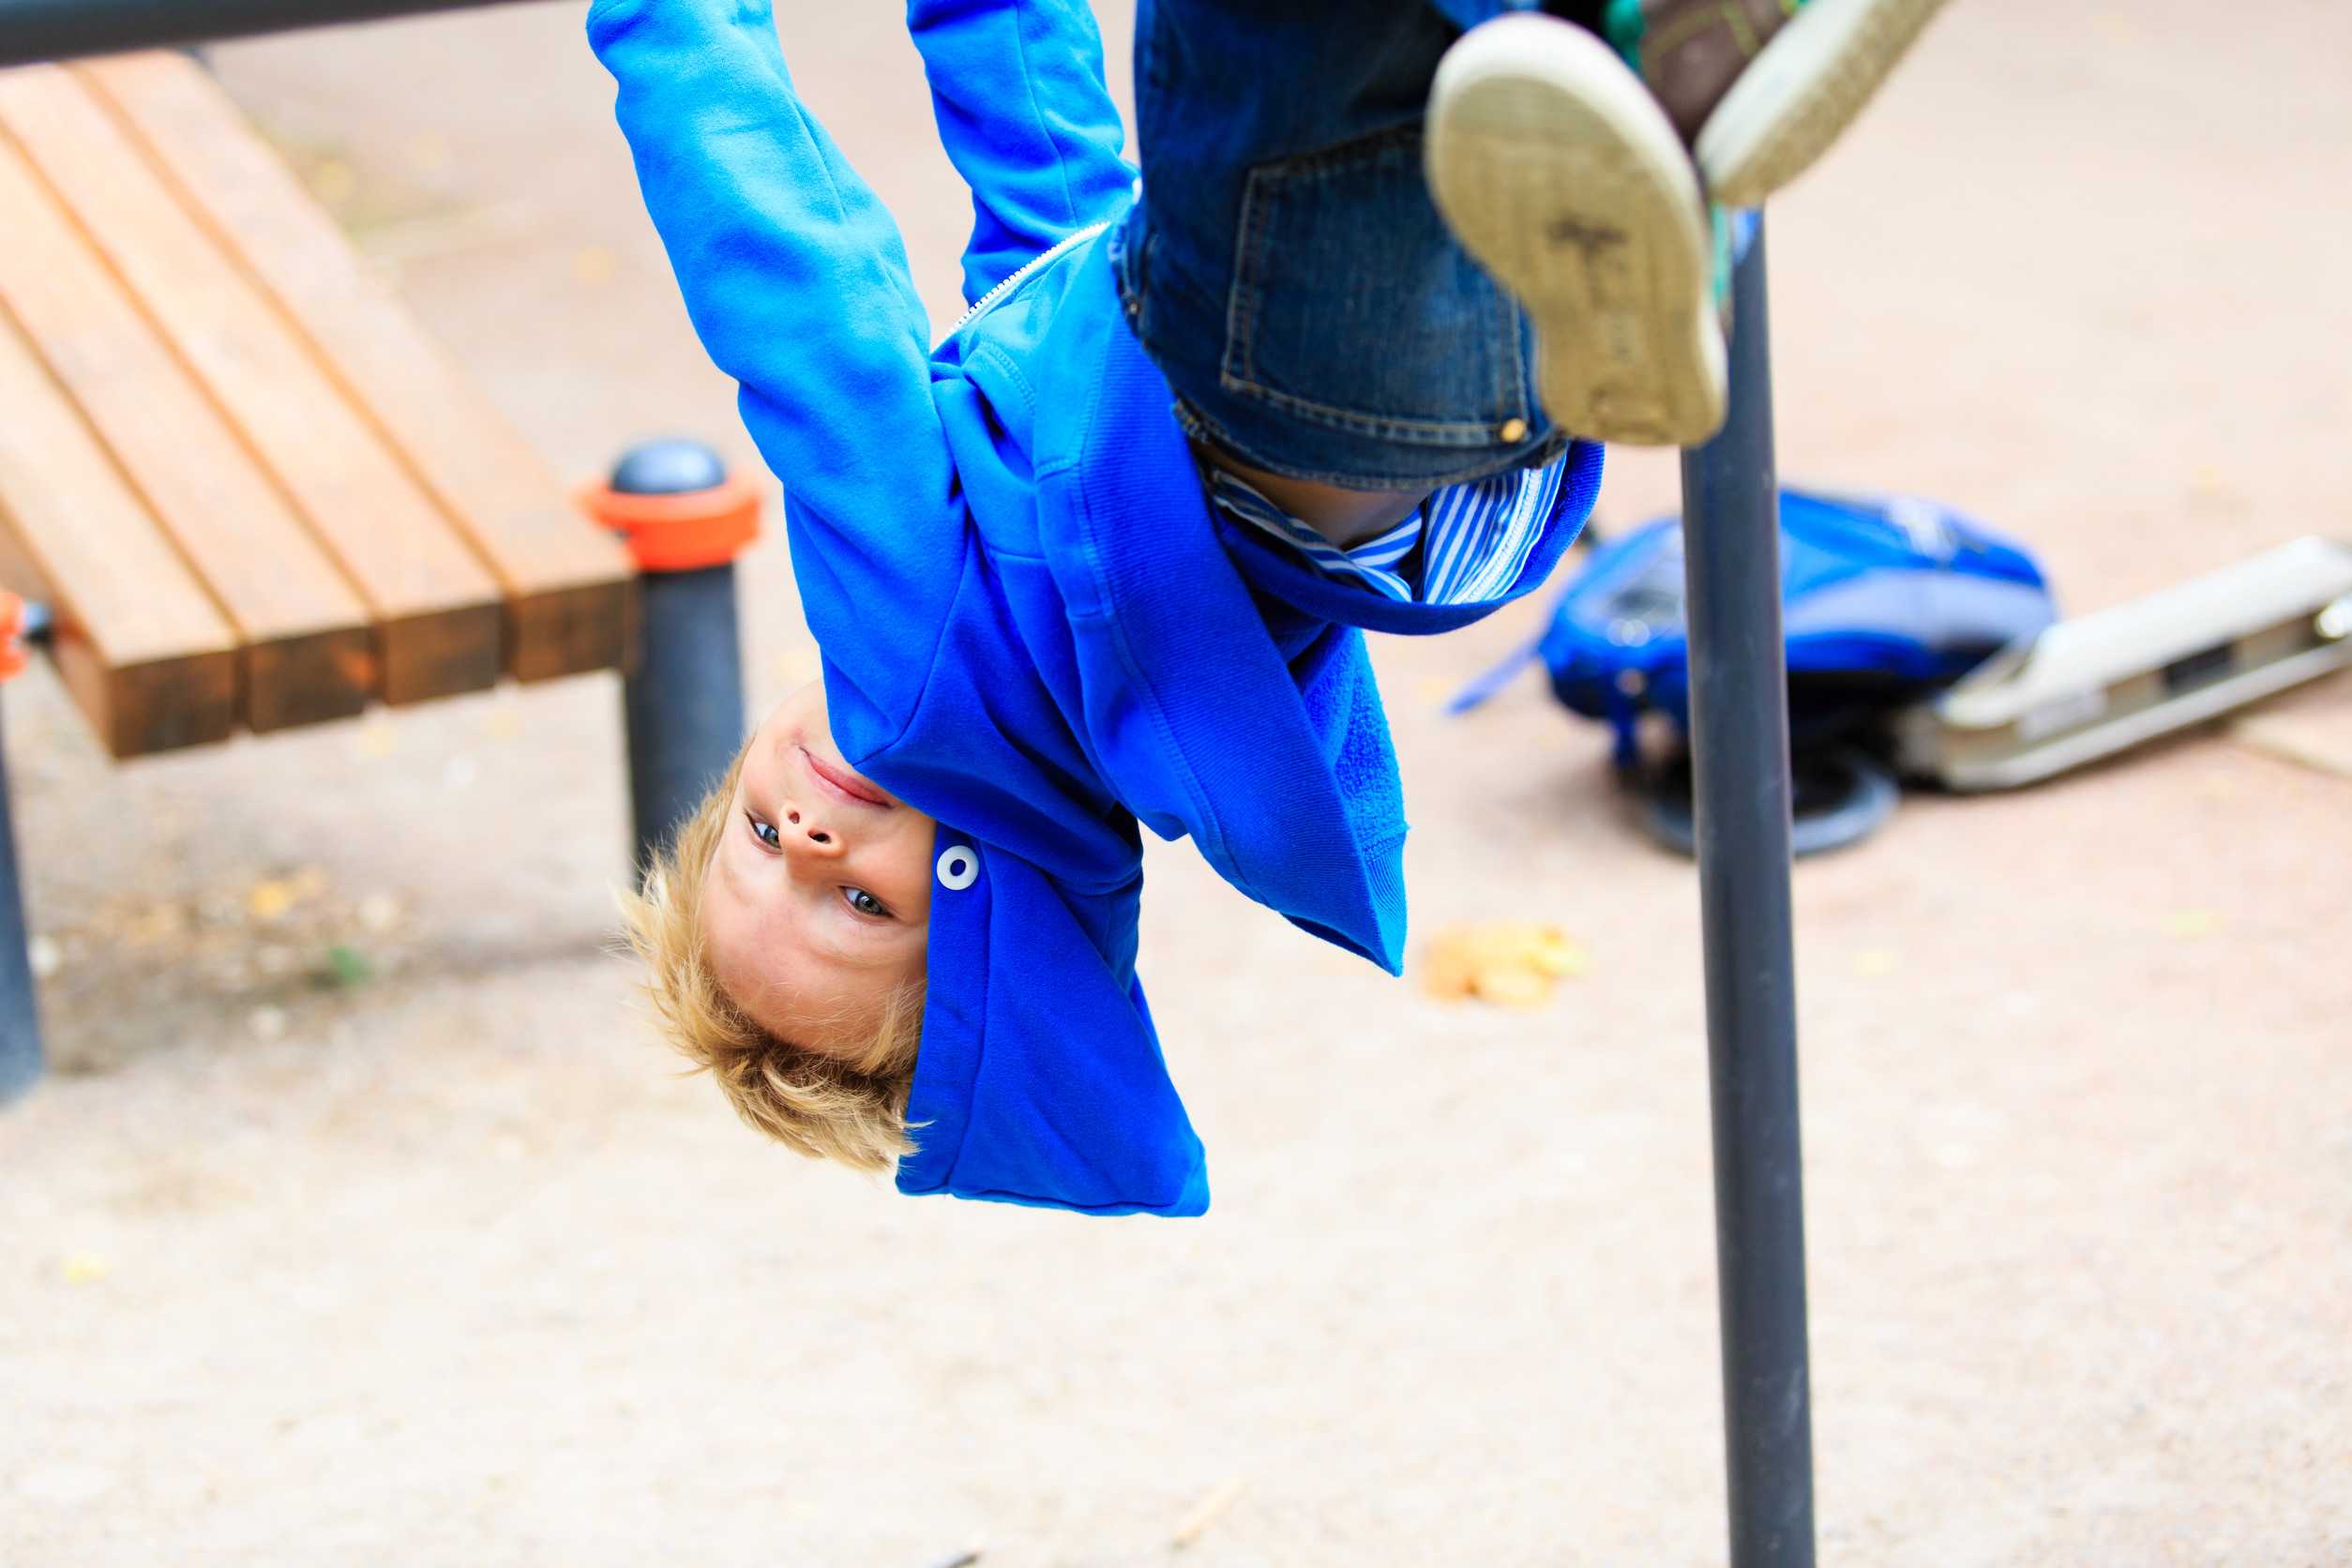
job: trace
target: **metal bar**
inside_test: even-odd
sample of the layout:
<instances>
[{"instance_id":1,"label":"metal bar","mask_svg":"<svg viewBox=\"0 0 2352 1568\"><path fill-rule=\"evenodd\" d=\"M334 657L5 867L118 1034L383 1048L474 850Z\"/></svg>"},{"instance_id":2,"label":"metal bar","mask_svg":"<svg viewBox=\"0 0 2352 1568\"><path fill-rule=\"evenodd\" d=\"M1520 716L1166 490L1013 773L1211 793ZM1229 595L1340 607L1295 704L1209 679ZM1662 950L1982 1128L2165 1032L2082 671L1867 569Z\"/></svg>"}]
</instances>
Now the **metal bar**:
<instances>
[{"instance_id":1,"label":"metal bar","mask_svg":"<svg viewBox=\"0 0 2352 1568\"><path fill-rule=\"evenodd\" d=\"M0 1102L28 1091L42 1073L43 1056L34 977L31 971L27 926L22 897L5 758L0 753Z\"/></svg>"},{"instance_id":2,"label":"metal bar","mask_svg":"<svg viewBox=\"0 0 2352 1568\"><path fill-rule=\"evenodd\" d=\"M731 558L672 569L646 568L640 550L641 649L637 664L625 680L624 701L632 803L635 868L641 879L656 852L692 815L711 788L724 776L741 743L745 721L734 565ZM610 477L613 497L646 496L679 498L695 514L697 496L724 510L736 503L727 488L728 470L717 454L696 441L666 437L637 444L623 455ZM682 557L659 552L653 558L665 564ZM695 550L683 559L709 561L708 554Z\"/></svg>"},{"instance_id":3,"label":"metal bar","mask_svg":"<svg viewBox=\"0 0 2352 1568\"><path fill-rule=\"evenodd\" d=\"M637 869L641 876L655 851L669 840L729 768L743 739L744 715L734 566L732 562L686 571L644 573L641 580L643 642L639 666L624 684Z\"/></svg>"},{"instance_id":4,"label":"metal bar","mask_svg":"<svg viewBox=\"0 0 2352 1568\"><path fill-rule=\"evenodd\" d=\"M1711 1075L1730 1549L1732 1568L1812 1568L1815 1544L1790 887L1792 801L1772 411L1764 235L1760 227L1734 274L1727 423L1706 446L1684 451L1682 465L1696 807Z\"/></svg>"},{"instance_id":5,"label":"metal bar","mask_svg":"<svg viewBox=\"0 0 2352 1568\"><path fill-rule=\"evenodd\" d=\"M152 48L188 45L208 40L505 3L514 0L0 0L0 67Z\"/></svg>"}]
</instances>

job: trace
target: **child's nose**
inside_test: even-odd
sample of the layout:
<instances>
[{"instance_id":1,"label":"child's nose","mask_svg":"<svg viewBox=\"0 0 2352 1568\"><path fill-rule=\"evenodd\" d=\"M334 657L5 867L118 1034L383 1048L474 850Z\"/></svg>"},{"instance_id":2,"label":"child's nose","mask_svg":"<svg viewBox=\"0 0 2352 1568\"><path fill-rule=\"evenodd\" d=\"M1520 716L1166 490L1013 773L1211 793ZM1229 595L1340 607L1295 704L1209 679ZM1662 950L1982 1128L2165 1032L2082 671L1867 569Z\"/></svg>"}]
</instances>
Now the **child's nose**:
<instances>
[{"instance_id":1,"label":"child's nose","mask_svg":"<svg viewBox=\"0 0 2352 1568\"><path fill-rule=\"evenodd\" d=\"M788 850L821 855L841 853L843 848L838 836L828 823L811 812L797 806L788 807L785 815L785 824L779 836Z\"/></svg>"}]
</instances>

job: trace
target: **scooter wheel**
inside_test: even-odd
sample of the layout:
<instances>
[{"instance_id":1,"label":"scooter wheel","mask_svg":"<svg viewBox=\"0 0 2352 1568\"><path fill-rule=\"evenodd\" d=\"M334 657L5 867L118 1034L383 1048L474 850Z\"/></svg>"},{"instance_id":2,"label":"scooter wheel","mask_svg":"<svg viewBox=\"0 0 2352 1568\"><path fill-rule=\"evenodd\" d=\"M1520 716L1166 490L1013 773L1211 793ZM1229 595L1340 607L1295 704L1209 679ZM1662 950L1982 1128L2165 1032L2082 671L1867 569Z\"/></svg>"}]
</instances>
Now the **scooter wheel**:
<instances>
[{"instance_id":1,"label":"scooter wheel","mask_svg":"<svg viewBox=\"0 0 2352 1568\"><path fill-rule=\"evenodd\" d=\"M1798 858L1842 848L1860 841L1880 827L1899 804L1900 791L1894 775L1883 761L1857 746L1837 746L1798 755L1793 761L1794 809L1791 850ZM1688 856L1695 852L1695 815L1689 758L1687 752L1642 784L1637 816L1646 831L1664 847Z\"/></svg>"}]
</instances>

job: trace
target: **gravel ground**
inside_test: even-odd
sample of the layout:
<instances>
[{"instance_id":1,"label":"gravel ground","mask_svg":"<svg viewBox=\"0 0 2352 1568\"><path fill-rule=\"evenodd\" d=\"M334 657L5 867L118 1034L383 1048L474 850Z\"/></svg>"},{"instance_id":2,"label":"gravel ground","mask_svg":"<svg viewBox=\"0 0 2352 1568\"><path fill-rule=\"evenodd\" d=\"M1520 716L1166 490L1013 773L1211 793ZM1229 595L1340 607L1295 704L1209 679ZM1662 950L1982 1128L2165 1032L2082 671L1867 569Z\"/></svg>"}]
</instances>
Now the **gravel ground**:
<instances>
[{"instance_id":1,"label":"gravel ground","mask_svg":"<svg viewBox=\"0 0 2352 1568\"><path fill-rule=\"evenodd\" d=\"M1531 609L1454 638L1379 650L1412 805L1417 920L1554 919L1594 958L1541 1014L1440 1004L1308 941L1225 891L1184 847L1153 850L1145 970L1177 1074L1214 1156L1216 1208L1200 1222L1119 1221L913 1199L766 1148L646 1040L611 939L625 827L615 685L584 679L114 767L42 670L8 688L7 731L56 1073L0 1118L0 1560L11 1564L776 1564L915 1568L979 1544L988 1566L1709 1563L1724 1556L1706 1108L1693 873L1642 842L1608 782L1604 742L1524 682L1465 721L1434 701L1530 631ZM2352 780L2220 726L2020 795L1910 801L1883 835L1797 875L1822 1556L1846 1564L2352 1564L2352 963L2346 960ZM2073 609L2108 604L2309 531L2351 533L2352 311L2341 154L2352 142L2352 10L2329 0L2133 6L1958 0L1862 127L1772 213L1781 451L1787 473L1941 495L2036 542ZM219 48L222 75L500 401L566 473L588 473L639 434L691 430L748 457L724 383L701 361L641 208L574 5L538 5ZM950 319L965 200L934 145L919 74L889 8L787 3L789 46L816 107L899 213L934 317ZM765 701L813 668L775 542L745 563L750 684ZM2268 725L2352 752L2352 681L2275 703ZM1606 524L1672 504L1670 458L1613 456ZM1219 1489L1233 1501L1186 1547L1170 1532Z\"/></svg>"}]
</instances>

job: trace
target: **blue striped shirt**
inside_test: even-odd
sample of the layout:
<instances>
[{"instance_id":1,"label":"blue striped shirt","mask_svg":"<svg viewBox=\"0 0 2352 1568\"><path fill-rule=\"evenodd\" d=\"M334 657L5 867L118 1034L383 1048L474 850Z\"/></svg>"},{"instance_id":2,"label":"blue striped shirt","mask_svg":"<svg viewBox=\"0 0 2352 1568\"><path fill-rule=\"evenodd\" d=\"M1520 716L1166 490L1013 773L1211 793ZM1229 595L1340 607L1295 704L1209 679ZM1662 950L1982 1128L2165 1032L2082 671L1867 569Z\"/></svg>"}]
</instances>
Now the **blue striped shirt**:
<instances>
[{"instance_id":1,"label":"blue striped shirt","mask_svg":"<svg viewBox=\"0 0 2352 1568\"><path fill-rule=\"evenodd\" d=\"M1211 500L1226 516L1281 540L1327 579L1364 588L1393 600L1435 605L1467 604L1500 598L1513 586L1558 502L1566 465L1565 458L1541 469L1522 469L1437 490L1402 522L1373 539L1346 550L1333 544L1244 480L1206 463L1201 465Z\"/></svg>"}]
</instances>

